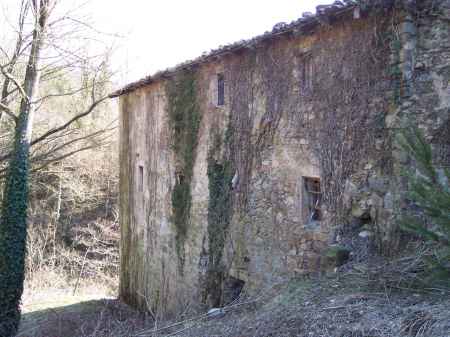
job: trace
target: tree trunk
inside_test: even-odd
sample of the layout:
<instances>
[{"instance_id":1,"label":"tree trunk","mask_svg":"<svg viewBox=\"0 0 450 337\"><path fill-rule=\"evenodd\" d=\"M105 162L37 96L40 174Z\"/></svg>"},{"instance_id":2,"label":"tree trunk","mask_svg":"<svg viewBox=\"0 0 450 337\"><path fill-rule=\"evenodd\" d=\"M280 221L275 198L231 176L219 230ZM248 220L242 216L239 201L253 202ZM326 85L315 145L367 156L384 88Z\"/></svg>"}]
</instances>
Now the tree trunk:
<instances>
[{"instance_id":1,"label":"tree trunk","mask_svg":"<svg viewBox=\"0 0 450 337\"><path fill-rule=\"evenodd\" d=\"M0 225L0 337L13 337L17 332L20 320L20 301L23 290L27 227L28 180L29 152L34 112L35 108L33 103L36 99L40 78L39 65L40 57L50 6L50 0L41 0L38 5L37 1L33 1L33 6L35 10L35 25L30 56L28 61L24 84L24 90L27 97L22 97L19 116L15 131L15 140L6 178Z\"/></svg>"}]
</instances>

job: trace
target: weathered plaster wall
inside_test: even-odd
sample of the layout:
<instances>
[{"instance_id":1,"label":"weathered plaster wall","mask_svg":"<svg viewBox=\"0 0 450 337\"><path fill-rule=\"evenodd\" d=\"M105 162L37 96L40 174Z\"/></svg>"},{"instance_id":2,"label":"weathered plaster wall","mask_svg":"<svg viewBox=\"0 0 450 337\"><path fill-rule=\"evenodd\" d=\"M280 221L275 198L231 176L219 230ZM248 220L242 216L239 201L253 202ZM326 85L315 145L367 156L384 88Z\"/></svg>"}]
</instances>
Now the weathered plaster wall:
<instances>
[{"instance_id":1,"label":"weathered plaster wall","mask_svg":"<svg viewBox=\"0 0 450 337\"><path fill-rule=\"evenodd\" d=\"M229 276L245 281L250 290L274 284L294 275L324 269L329 262L324 256L328 246L340 243L347 234L365 224L377 235L378 245L386 253L396 248L396 217L404 205L402 180L392 178L406 162L393 141L397 129L409 122L418 123L438 145L448 144L448 127L450 99L449 84L449 1L443 0L431 9L422 4L412 13L400 8L387 14L382 12L354 19L353 13L300 36L290 35L263 43L257 48L226 56L188 71L195 77L195 96L200 122L193 160L190 207L182 259L177 248L177 229L173 224L172 192L179 176L180 159L173 149L174 129L168 114L170 104L167 93L168 82L177 80L177 75L121 96L121 199L122 255L121 296L130 303L164 315L203 305L217 305L223 298L223 281ZM323 192L323 220L312 224L305 221L303 177L321 177ZM223 73L226 79L225 106L217 106L217 73ZM311 64L313 78L305 79L305 65ZM144 168L142 182L139 167Z\"/></svg>"}]
</instances>

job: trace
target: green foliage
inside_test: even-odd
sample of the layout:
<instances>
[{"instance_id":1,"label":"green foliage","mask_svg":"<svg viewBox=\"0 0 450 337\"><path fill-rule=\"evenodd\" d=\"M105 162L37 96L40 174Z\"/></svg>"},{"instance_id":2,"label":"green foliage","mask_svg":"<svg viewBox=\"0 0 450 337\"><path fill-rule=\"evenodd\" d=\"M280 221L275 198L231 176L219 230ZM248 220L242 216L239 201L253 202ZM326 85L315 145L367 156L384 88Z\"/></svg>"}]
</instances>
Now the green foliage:
<instances>
[{"instance_id":1,"label":"green foliage","mask_svg":"<svg viewBox=\"0 0 450 337\"><path fill-rule=\"evenodd\" d=\"M183 182L175 184L172 194L173 222L177 231L176 236L176 243L177 253L183 263L184 254L184 250L183 249L184 243L187 233L190 212L191 206L191 191L190 182L183 181Z\"/></svg>"},{"instance_id":2,"label":"green foliage","mask_svg":"<svg viewBox=\"0 0 450 337\"><path fill-rule=\"evenodd\" d=\"M221 260L227 231L231 218L232 203L231 196L231 183L233 176L231 164L228 160L223 163L218 162L213 158L209 158L208 165L209 194L208 217L208 232L210 257L210 265L214 266L218 266Z\"/></svg>"},{"instance_id":3,"label":"green foliage","mask_svg":"<svg viewBox=\"0 0 450 337\"><path fill-rule=\"evenodd\" d=\"M221 285L224 273L222 259L226 237L232 214L232 208L231 185L233 177L233 172L231 162L226 160L222 163L218 162L211 153L208 159L209 204L208 205L208 226L209 254L207 291L213 301L210 305L215 306L221 305Z\"/></svg>"},{"instance_id":4,"label":"green foliage","mask_svg":"<svg viewBox=\"0 0 450 337\"><path fill-rule=\"evenodd\" d=\"M173 149L177 158L177 180L172 193L173 223L176 229L176 246L177 252L180 262L179 266L182 272L184 264L184 244L186 237L190 219L191 201L191 184L196 151L198 140L198 134L201 118L198 105L196 91L196 83L195 74L191 72L184 72L174 79L167 82L166 88L166 92L168 99L168 111L170 123L172 130L173 144Z\"/></svg>"},{"instance_id":5,"label":"green foliage","mask_svg":"<svg viewBox=\"0 0 450 337\"><path fill-rule=\"evenodd\" d=\"M20 320L20 300L23 290L24 273L27 227L28 178L28 170L29 162L28 158L29 148L28 142L25 139L24 131L26 130L27 116L23 113L16 131L16 135L13 156L10 161L5 186L0 223L0 336L8 337L14 336L17 331Z\"/></svg>"},{"instance_id":6,"label":"green foliage","mask_svg":"<svg viewBox=\"0 0 450 337\"><path fill-rule=\"evenodd\" d=\"M436 253L433 257L432 262L435 271L440 275L450 279L450 170L446 169L440 169L432 162L432 148L418 128L407 130L400 135L399 142L402 148L410 155L413 160L415 165L415 169L411 168L406 172L409 183L409 199L422 211L423 217L406 216L402 222L402 227L406 230L414 233L437 245ZM424 223L424 219L429 222L428 226Z\"/></svg>"}]
</instances>

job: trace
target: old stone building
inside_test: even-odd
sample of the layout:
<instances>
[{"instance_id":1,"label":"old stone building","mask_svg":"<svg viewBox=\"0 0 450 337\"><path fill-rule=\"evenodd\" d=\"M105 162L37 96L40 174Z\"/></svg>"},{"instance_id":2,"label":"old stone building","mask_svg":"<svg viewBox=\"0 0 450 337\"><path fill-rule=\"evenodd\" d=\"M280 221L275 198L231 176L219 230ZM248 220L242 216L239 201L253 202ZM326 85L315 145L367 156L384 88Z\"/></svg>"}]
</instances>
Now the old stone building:
<instances>
[{"instance_id":1,"label":"old stone building","mask_svg":"<svg viewBox=\"0 0 450 337\"><path fill-rule=\"evenodd\" d=\"M316 14L305 13L302 18L290 24L277 24L273 30L253 39L222 47L198 58L128 85L111 96L120 97L121 120L120 167L121 187L121 297L130 303L143 308L150 306L163 315L199 305L216 306L231 299L244 286L250 291L277 283L299 274L326 270L330 267L330 251L345 243L344 238L364 226L373 236L374 244L386 255L399 248L396 220L400 211L409 209L399 171L409 162L394 141L398 130L417 124L433 144L437 161L449 164L450 52L450 0L379 1L337 1L329 6L318 6Z\"/></svg>"}]
</instances>

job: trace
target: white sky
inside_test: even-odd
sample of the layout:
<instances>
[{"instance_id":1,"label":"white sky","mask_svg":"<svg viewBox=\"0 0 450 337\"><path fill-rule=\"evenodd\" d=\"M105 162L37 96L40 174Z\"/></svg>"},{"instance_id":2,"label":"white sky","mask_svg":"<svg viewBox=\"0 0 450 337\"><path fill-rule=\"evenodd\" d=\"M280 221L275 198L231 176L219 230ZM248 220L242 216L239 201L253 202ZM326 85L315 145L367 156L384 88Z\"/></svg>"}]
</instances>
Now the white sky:
<instances>
[{"instance_id":1,"label":"white sky","mask_svg":"<svg viewBox=\"0 0 450 337\"><path fill-rule=\"evenodd\" d=\"M115 67L120 67L124 74L121 79L121 84L132 81L200 55L204 52L225 44L255 36L272 29L273 25L280 22L290 22L300 17L302 13L307 11L314 12L317 5L333 3L333 0L124 0L92 0L88 6L93 12L93 20L102 31L116 32L124 36L119 43L118 52L113 62Z\"/></svg>"},{"instance_id":2,"label":"white sky","mask_svg":"<svg viewBox=\"0 0 450 337\"><path fill-rule=\"evenodd\" d=\"M112 68L120 73L117 79L119 86L196 57L209 50L243 39L247 39L271 30L276 23L293 21L301 16L303 12L315 12L316 5L333 3L333 0L59 0L58 8L61 16L67 10L81 7L78 14L83 18L87 17L94 27L103 32L120 34L122 38L115 39L115 54L112 60ZM9 43L16 38L11 33L11 25L16 24L18 0L0 0L0 42L9 36ZM102 35L107 45L113 38Z\"/></svg>"}]
</instances>

